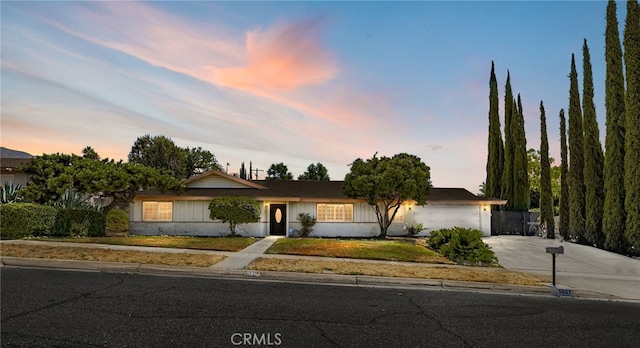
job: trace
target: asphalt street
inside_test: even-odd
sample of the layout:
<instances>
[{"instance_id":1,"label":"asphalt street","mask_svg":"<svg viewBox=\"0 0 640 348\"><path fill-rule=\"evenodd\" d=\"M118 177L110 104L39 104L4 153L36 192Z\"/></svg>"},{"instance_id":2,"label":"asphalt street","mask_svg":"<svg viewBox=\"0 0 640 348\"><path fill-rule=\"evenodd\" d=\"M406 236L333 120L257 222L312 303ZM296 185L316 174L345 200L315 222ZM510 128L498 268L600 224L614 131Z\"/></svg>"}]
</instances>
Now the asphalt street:
<instances>
[{"instance_id":1,"label":"asphalt street","mask_svg":"<svg viewBox=\"0 0 640 348\"><path fill-rule=\"evenodd\" d=\"M91 347L232 347L237 346L328 347L535 347L555 346L582 347L636 347L640 339L640 304L614 301L567 299L544 296L505 295L406 288L347 286L201 278L15 268L3 266L0 270L1 312L1 339L3 347L22 346Z\"/></svg>"}]
</instances>

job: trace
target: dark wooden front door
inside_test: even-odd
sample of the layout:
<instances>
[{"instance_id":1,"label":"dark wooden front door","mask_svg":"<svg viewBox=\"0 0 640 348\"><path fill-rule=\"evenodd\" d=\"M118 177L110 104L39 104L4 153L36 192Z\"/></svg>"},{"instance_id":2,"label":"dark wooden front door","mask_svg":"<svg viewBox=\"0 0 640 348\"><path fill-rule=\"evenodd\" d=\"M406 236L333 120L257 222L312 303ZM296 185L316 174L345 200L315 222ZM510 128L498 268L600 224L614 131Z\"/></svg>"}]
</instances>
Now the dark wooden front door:
<instances>
[{"instance_id":1,"label":"dark wooden front door","mask_svg":"<svg viewBox=\"0 0 640 348\"><path fill-rule=\"evenodd\" d=\"M270 235L286 235L286 204L270 204Z\"/></svg>"}]
</instances>

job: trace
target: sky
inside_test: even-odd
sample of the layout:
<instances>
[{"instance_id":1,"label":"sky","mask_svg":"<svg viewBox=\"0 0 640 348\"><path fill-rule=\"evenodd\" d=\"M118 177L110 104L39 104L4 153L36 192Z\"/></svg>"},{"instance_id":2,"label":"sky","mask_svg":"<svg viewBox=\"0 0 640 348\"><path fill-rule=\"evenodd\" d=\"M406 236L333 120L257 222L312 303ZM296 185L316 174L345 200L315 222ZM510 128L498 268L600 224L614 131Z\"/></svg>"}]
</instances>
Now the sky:
<instances>
[{"instance_id":1,"label":"sky","mask_svg":"<svg viewBox=\"0 0 640 348\"><path fill-rule=\"evenodd\" d=\"M272 163L284 162L296 178L311 163L322 162L333 180L343 180L353 159L409 153L420 157L430 168L434 187L463 187L476 194L486 175L490 68L494 60L500 95L500 118L504 117L504 87L509 69L513 91L522 95L528 148L540 148L540 101L545 105L551 156L559 163L559 110L568 108L571 54L575 53L582 97L582 48L584 38L589 44L595 89L595 102L601 140L604 145L604 64L605 1L410 1L406 2L338 1L251 1L57 2L1 1L1 146L38 155L45 153L80 153L85 146L91 146L103 157L126 160L135 139L146 134L168 136L180 147L201 147L212 152L226 171L238 173L241 162L259 169L260 179ZM618 20L622 36L625 12L624 2L618 2Z\"/></svg>"}]
</instances>

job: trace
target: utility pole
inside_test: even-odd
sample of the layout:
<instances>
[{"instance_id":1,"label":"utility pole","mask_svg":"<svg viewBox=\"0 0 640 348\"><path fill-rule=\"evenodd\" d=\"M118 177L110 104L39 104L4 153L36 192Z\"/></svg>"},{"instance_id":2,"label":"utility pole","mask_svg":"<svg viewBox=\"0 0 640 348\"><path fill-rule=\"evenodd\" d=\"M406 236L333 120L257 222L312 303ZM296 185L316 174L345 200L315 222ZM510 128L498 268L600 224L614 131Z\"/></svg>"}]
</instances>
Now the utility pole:
<instances>
[{"instance_id":1,"label":"utility pole","mask_svg":"<svg viewBox=\"0 0 640 348\"><path fill-rule=\"evenodd\" d=\"M258 180L258 172L263 172L265 171L257 168L252 170L255 171L255 180Z\"/></svg>"}]
</instances>

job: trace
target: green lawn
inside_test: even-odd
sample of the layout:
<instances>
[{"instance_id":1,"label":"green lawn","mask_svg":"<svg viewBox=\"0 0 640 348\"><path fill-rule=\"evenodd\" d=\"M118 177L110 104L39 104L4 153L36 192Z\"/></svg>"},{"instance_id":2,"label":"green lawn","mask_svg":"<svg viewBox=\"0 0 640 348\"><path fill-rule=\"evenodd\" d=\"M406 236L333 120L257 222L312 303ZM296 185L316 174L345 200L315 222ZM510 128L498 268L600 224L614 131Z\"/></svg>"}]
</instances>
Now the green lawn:
<instances>
[{"instance_id":1,"label":"green lawn","mask_svg":"<svg viewBox=\"0 0 640 348\"><path fill-rule=\"evenodd\" d=\"M240 251L258 240L254 238L234 237L197 237L175 236L130 236L128 237L95 237L73 238L48 238L47 241L75 242L76 243L92 243L116 245L142 246L193 249L224 251Z\"/></svg>"},{"instance_id":2,"label":"green lawn","mask_svg":"<svg viewBox=\"0 0 640 348\"><path fill-rule=\"evenodd\" d=\"M443 263L450 264L454 263L436 252L425 247L411 242L392 240L351 240L329 239L303 238L298 239L290 238L277 240L272 247L267 250L267 253L276 254L282 254L331 257L396 261L418 262L429 263Z\"/></svg>"}]
</instances>

